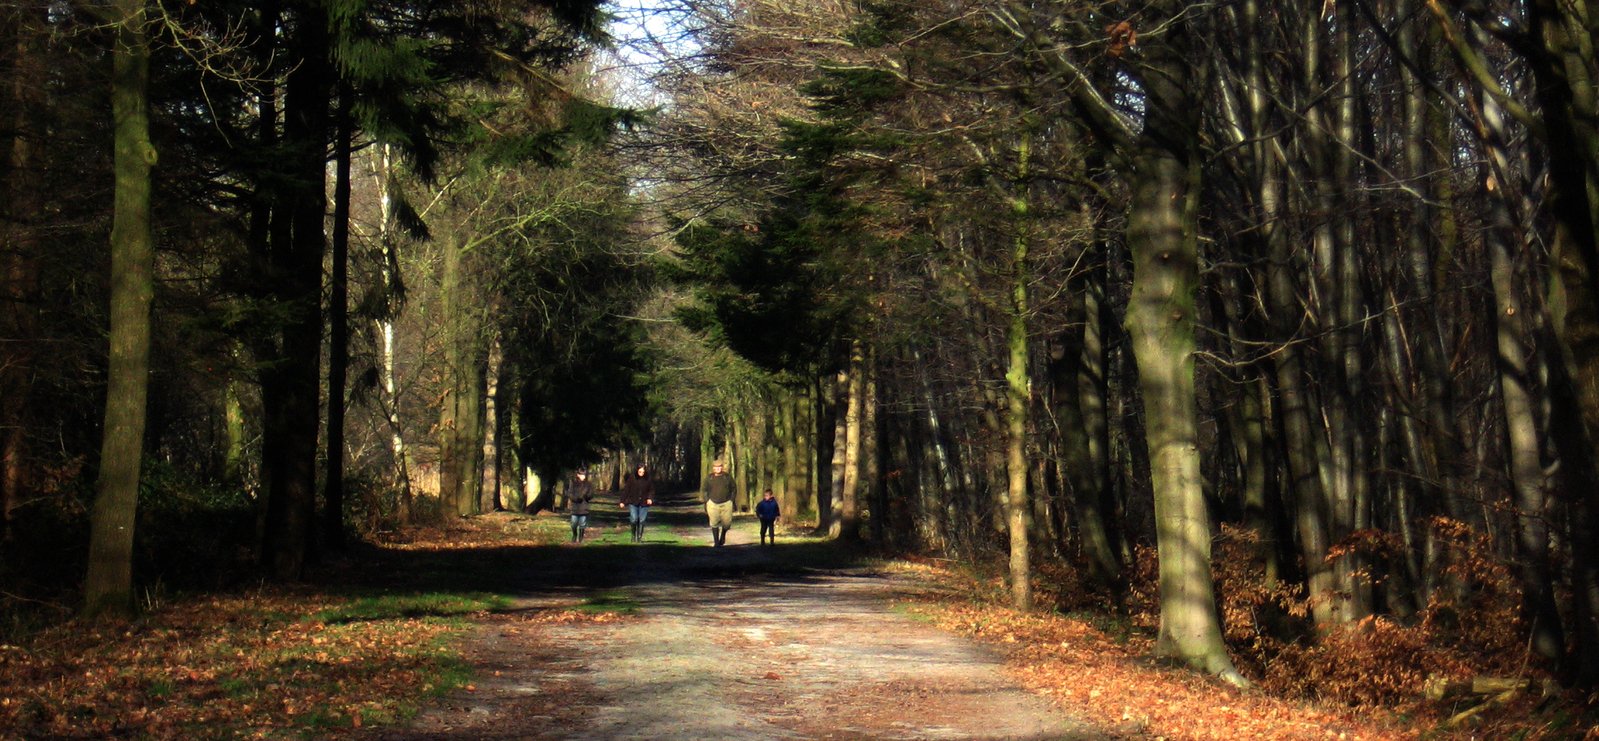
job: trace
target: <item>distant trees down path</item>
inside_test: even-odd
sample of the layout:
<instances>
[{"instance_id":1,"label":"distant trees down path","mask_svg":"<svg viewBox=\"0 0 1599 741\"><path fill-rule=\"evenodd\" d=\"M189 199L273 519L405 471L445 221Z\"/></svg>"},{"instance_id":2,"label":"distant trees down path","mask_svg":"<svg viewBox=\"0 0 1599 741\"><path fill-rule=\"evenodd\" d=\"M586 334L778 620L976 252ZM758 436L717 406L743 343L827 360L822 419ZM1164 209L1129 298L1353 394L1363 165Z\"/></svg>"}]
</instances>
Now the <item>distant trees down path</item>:
<instances>
[{"instance_id":1,"label":"distant trees down path","mask_svg":"<svg viewBox=\"0 0 1599 741\"><path fill-rule=\"evenodd\" d=\"M1294 663L1374 635L1402 635L1427 656L1469 651L1495 675L1529 666L1577 686L1599 681L1599 280L1599 101L1591 8L1575 1L1128 2L663 0L608 53L596 2L226 1L169 5L10 2L0 21L0 594L81 596L90 611L120 614L153 589L220 585L247 572L293 581L348 538L484 511L560 507L562 478L590 464L602 489L638 460L687 488L719 457L733 473L741 509L772 488L785 515L838 538L958 558L1001 573L1011 606L1092 606L1149 615L1158 654L1235 683L1296 684ZM618 59L648 72L647 90L619 90ZM656 96L647 112L616 107L620 94Z\"/></svg>"}]
</instances>

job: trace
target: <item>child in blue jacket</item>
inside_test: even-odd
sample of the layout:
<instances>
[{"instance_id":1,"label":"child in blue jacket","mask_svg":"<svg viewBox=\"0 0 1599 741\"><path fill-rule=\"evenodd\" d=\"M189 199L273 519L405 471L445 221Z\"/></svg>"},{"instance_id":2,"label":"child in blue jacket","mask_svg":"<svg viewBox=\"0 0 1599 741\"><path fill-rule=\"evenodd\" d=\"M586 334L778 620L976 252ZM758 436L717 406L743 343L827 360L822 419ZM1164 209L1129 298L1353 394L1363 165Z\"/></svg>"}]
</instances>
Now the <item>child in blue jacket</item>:
<instances>
[{"instance_id":1,"label":"child in blue jacket","mask_svg":"<svg viewBox=\"0 0 1599 741\"><path fill-rule=\"evenodd\" d=\"M762 500L755 505L755 513L760 522L760 535L762 544L768 544L768 535L770 535L770 544L775 544L775 523L780 515L779 506L771 489L766 489L762 495Z\"/></svg>"}]
</instances>

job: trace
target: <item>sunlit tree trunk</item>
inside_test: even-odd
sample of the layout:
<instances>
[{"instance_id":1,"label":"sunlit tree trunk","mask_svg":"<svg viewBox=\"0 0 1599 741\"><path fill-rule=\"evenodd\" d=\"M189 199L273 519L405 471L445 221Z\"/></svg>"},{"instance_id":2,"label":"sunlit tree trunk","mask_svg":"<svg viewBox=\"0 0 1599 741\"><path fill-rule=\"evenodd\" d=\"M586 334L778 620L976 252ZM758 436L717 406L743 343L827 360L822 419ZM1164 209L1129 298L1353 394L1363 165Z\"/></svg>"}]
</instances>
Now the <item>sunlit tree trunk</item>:
<instances>
[{"instance_id":1,"label":"sunlit tree trunk","mask_svg":"<svg viewBox=\"0 0 1599 741\"><path fill-rule=\"evenodd\" d=\"M111 9L115 31L111 97L114 130L114 213L111 240L112 255L108 380L100 465L92 514L89 565L84 586L86 615L126 615L132 611L132 568L135 522L145 427L154 278L154 255L151 222L151 171L157 156L150 139L148 90L150 53L144 0L118 0Z\"/></svg>"},{"instance_id":2,"label":"sunlit tree trunk","mask_svg":"<svg viewBox=\"0 0 1599 741\"><path fill-rule=\"evenodd\" d=\"M1573 583L1576 611L1577 665L1587 683L1599 683L1599 545L1586 535L1599 531L1599 503L1592 492L1599 483L1594 464L1599 452L1599 238L1594 231L1599 225L1599 90L1595 89L1594 69L1598 69L1589 3L1570 3L1557 0L1535 0L1528 4L1529 14L1546 53L1527 57L1535 78L1549 153L1549 209L1554 221L1552 260L1556 280L1551 305L1561 358L1579 410L1581 423L1563 426L1562 433L1571 437L1564 449L1578 454L1563 458L1562 465L1572 467L1573 490L1567 492L1575 535L1572 539Z\"/></svg>"},{"instance_id":3,"label":"sunlit tree trunk","mask_svg":"<svg viewBox=\"0 0 1599 741\"><path fill-rule=\"evenodd\" d=\"M401 276L397 251L398 239L394 209L398 184L394 169L392 145L382 144L374 164L374 177L379 194L380 218L378 240L382 250L383 266L381 272L387 307L377 322L381 353L382 403L389 436L389 445L399 497L397 517L402 524L412 522L413 508L409 453L405 442L401 420L401 408L396 369L396 337L395 316L399 302L397 295L401 290Z\"/></svg>"},{"instance_id":4,"label":"sunlit tree trunk","mask_svg":"<svg viewBox=\"0 0 1599 741\"><path fill-rule=\"evenodd\" d=\"M1189 33L1183 20L1173 20L1165 38L1143 50L1141 82L1146 94L1145 123L1128 158L1133 169L1126 241L1134 261L1134 279L1127 320L1143 394L1154 491L1161 613L1157 652L1236 683L1244 683L1227 654L1219 622L1211 570L1211 522L1200 479L1194 357L1197 288L1199 280L1197 226L1191 200L1197 176L1197 120L1192 66L1182 53ZM1181 19L1181 3L1166 2L1162 17Z\"/></svg>"},{"instance_id":5,"label":"sunlit tree trunk","mask_svg":"<svg viewBox=\"0 0 1599 741\"><path fill-rule=\"evenodd\" d=\"M860 488L858 492L858 502L867 502L867 511L870 515L872 537L881 542L886 535L885 528L888 516L888 504L886 500L886 490L883 484L883 467L880 422L880 383L876 348L867 345L863 368L862 393Z\"/></svg>"},{"instance_id":6,"label":"sunlit tree trunk","mask_svg":"<svg viewBox=\"0 0 1599 741\"><path fill-rule=\"evenodd\" d=\"M914 349L911 356L914 366L925 416L926 446L932 454L933 464L928 477L930 485L920 486L922 518L918 519L919 535L923 543L936 548L947 547L949 526L954 515L953 503L950 498L955 485L951 456L925 358L920 349Z\"/></svg>"},{"instance_id":7,"label":"sunlit tree trunk","mask_svg":"<svg viewBox=\"0 0 1599 741\"><path fill-rule=\"evenodd\" d=\"M503 363L503 352L499 338L495 337L490 342L485 373L485 384L479 474L481 506L492 511L504 511L500 473L503 461L502 451L504 447L501 427L508 415L501 414L501 399Z\"/></svg>"},{"instance_id":8,"label":"sunlit tree trunk","mask_svg":"<svg viewBox=\"0 0 1599 741\"><path fill-rule=\"evenodd\" d=\"M861 451L865 364L864 343L856 339L851 346L849 365L846 375L847 400L843 423L844 431L843 473L839 492L835 496L837 515L829 530L830 537L840 537L850 540L859 539L859 497L862 466Z\"/></svg>"},{"instance_id":9,"label":"sunlit tree trunk","mask_svg":"<svg viewBox=\"0 0 1599 741\"><path fill-rule=\"evenodd\" d=\"M1017 178L1019 194L1011 197L1011 218L1015 231L1012 244L1010 287L1006 333L1007 357L1005 396L1007 499L1009 542L1009 571L1012 606L1020 610L1031 610L1033 603L1030 558L1031 506L1028 494L1028 463L1026 451L1030 401L1029 359L1027 324L1030 238L1028 221L1031 217L1029 200L1026 193L1030 142L1024 137L1017 148Z\"/></svg>"},{"instance_id":10,"label":"sunlit tree trunk","mask_svg":"<svg viewBox=\"0 0 1599 741\"><path fill-rule=\"evenodd\" d=\"M1489 227L1484 236L1491 262L1490 277L1496 305L1495 324L1499 386L1503 402L1506 443L1509 454L1508 469L1517 509L1516 530L1522 568L1524 615L1531 635L1530 648L1558 665L1565 660L1566 640L1559 610L1550 560L1550 482L1542 467L1543 453L1535 394L1531 326L1518 290L1517 271L1511 247L1524 241L1511 205L1524 206L1526 201L1516 202L1513 193L1526 193L1529 186L1524 160L1511 157L1507 143L1511 136L1503 112L1491 95L1477 94L1480 132L1488 162L1482 169L1488 192Z\"/></svg>"}]
</instances>

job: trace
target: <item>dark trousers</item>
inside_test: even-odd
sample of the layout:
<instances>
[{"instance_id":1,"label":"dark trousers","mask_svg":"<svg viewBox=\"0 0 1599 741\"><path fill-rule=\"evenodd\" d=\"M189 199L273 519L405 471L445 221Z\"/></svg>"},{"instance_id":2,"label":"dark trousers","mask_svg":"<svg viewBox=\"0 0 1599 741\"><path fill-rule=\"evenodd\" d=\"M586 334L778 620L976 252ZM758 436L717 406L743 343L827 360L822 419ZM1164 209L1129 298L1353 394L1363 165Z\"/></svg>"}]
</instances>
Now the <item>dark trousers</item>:
<instances>
[{"instance_id":1,"label":"dark trousers","mask_svg":"<svg viewBox=\"0 0 1599 741\"><path fill-rule=\"evenodd\" d=\"M760 530L761 542L764 542L769 534L773 542L775 542L775 520L760 519Z\"/></svg>"}]
</instances>

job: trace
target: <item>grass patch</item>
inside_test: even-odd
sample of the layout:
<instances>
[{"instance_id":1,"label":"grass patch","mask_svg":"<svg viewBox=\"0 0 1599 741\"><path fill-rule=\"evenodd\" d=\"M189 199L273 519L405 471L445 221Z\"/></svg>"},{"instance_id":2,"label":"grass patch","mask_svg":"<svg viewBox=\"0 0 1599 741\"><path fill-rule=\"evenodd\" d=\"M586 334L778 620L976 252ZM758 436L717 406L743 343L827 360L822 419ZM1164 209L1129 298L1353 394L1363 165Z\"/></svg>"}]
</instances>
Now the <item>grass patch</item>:
<instances>
[{"instance_id":1,"label":"grass patch","mask_svg":"<svg viewBox=\"0 0 1599 741\"><path fill-rule=\"evenodd\" d=\"M159 699L171 696L175 690L175 685L170 680L164 679L156 679L149 684L146 690L146 694L153 699Z\"/></svg>"},{"instance_id":2,"label":"grass patch","mask_svg":"<svg viewBox=\"0 0 1599 741\"><path fill-rule=\"evenodd\" d=\"M330 624L403 618L457 616L481 612L508 609L511 600L502 595L475 593L454 594L448 593L424 593L384 595L362 598L348 604L317 612L308 618L313 621Z\"/></svg>"},{"instance_id":3,"label":"grass patch","mask_svg":"<svg viewBox=\"0 0 1599 741\"><path fill-rule=\"evenodd\" d=\"M609 613L621 615L636 615L640 610L640 604L632 597L616 592L608 592L590 598L572 609L587 614L602 614Z\"/></svg>"},{"instance_id":4,"label":"grass patch","mask_svg":"<svg viewBox=\"0 0 1599 741\"><path fill-rule=\"evenodd\" d=\"M937 621L933 616L928 614L916 604L908 603L895 603L890 606L890 611L894 614L902 616L914 622L931 625L936 625Z\"/></svg>"}]
</instances>

